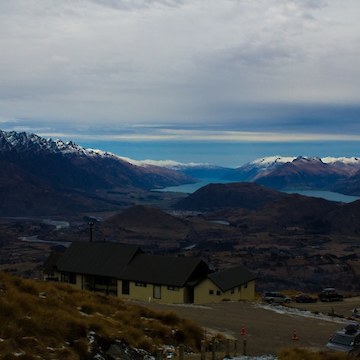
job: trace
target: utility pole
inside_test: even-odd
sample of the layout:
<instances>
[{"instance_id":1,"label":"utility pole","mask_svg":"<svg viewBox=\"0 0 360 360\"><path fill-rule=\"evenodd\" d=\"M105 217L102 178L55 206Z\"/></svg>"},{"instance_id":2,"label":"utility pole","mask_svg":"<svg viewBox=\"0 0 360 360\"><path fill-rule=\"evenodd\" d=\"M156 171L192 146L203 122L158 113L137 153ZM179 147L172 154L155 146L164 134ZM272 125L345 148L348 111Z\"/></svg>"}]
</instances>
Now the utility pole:
<instances>
[{"instance_id":1,"label":"utility pole","mask_svg":"<svg viewBox=\"0 0 360 360\"><path fill-rule=\"evenodd\" d=\"M89 241L92 242L93 242L93 227L94 223L93 222L89 222Z\"/></svg>"}]
</instances>

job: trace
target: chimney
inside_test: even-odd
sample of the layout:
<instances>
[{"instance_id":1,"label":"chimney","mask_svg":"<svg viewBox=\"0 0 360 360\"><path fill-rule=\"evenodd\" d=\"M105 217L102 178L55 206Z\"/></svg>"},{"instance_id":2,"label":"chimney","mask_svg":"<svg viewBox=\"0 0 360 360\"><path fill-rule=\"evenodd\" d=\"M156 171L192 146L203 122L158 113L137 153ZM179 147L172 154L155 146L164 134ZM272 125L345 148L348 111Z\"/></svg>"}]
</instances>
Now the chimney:
<instances>
[{"instance_id":1,"label":"chimney","mask_svg":"<svg viewBox=\"0 0 360 360\"><path fill-rule=\"evenodd\" d=\"M93 242L93 227L94 223L93 222L89 222L89 241L92 242Z\"/></svg>"}]
</instances>

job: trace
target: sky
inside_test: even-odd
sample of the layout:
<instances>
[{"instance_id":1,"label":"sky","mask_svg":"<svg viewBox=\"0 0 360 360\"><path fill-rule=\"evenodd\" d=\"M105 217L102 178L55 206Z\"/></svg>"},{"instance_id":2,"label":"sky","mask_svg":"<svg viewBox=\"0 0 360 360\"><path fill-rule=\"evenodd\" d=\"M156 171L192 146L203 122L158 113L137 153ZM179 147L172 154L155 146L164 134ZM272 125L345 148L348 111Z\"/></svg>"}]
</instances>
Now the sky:
<instances>
[{"instance_id":1,"label":"sky","mask_svg":"<svg viewBox=\"0 0 360 360\"><path fill-rule=\"evenodd\" d=\"M28 131L42 136L74 141L85 146L113 151L122 156L163 159L171 157L175 160L213 162L216 151L220 162L234 164L256 156L274 155L274 151L281 155L342 156L359 156L358 144L360 139L360 41L360 0L10 0L0 0L0 129L7 131ZM242 156L233 156L240 151Z\"/></svg>"}]
</instances>

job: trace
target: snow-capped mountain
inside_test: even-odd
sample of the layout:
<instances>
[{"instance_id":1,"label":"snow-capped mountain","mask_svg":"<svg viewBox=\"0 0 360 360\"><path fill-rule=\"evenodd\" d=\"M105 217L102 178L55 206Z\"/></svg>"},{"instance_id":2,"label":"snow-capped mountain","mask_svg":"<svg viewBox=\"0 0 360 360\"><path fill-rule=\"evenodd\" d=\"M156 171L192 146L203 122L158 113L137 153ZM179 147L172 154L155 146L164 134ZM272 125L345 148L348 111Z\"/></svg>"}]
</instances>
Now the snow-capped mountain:
<instances>
[{"instance_id":1,"label":"snow-capped mountain","mask_svg":"<svg viewBox=\"0 0 360 360\"><path fill-rule=\"evenodd\" d=\"M206 163L198 163L192 162L188 163L184 163L171 160L152 160L148 159L144 160L135 160L124 157L120 158L124 160L135 165L144 167L151 166L157 166L177 171L184 173L189 176L200 179L207 178L207 179L212 178L216 179L224 177L224 176L234 169L230 168L224 167Z\"/></svg>"},{"instance_id":2,"label":"snow-capped mountain","mask_svg":"<svg viewBox=\"0 0 360 360\"><path fill-rule=\"evenodd\" d=\"M360 159L356 157L347 158L343 157L336 158L334 157L326 157L322 158L301 156L297 157L290 157L272 156L254 160L242 166L237 168L226 176L226 179L236 181L252 181L267 186L279 189L294 189L298 188L307 189L321 189L332 190L337 183L355 175L360 169Z\"/></svg>"},{"instance_id":3,"label":"snow-capped mountain","mask_svg":"<svg viewBox=\"0 0 360 360\"><path fill-rule=\"evenodd\" d=\"M72 142L65 142L61 140L47 140L34 134L0 131L0 189L2 204L0 214L11 208L17 209L19 213L27 207L34 210L41 207L41 198L44 202L66 206L62 195L75 192L89 195L93 198L95 192L100 189L107 190L124 188L131 189L149 189L170 186L174 186L195 181L186 175L170 169L150 165L145 167L137 166L123 160L116 155L98 150L86 149ZM72 199L68 199L70 204Z\"/></svg>"}]
</instances>

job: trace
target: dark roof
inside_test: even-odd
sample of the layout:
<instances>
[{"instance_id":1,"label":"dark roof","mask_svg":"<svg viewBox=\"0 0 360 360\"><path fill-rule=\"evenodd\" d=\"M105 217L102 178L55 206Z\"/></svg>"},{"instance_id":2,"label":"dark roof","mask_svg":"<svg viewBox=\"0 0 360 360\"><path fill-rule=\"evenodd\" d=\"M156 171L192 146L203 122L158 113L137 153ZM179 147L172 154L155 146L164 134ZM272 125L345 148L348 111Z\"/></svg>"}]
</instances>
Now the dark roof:
<instances>
[{"instance_id":1,"label":"dark roof","mask_svg":"<svg viewBox=\"0 0 360 360\"><path fill-rule=\"evenodd\" d=\"M127 264L133 259L135 255L141 252L140 248L136 246L116 243L102 242L73 242L57 263L57 266L60 271L64 271L76 273L104 276L115 277L119 278Z\"/></svg>"},{"instance_id":2,"label":"dark roof","mask_svg":"<svg viewBox=\"0 0 360 360\"><path fill-rule=\"evenodd\" d=\"M44 270L43 270L45 274L50 274L56 267L57 263L63 254L65 250L64 248L64 250L52 251L47 259L44 264Z\"/></svg>"},{"instance_id":3,"label":"dark roof","mask_svg":"<svg viewBox=\"0 0 360 360\"><path fill-rule=\"evenodd\" d=\"M243 266L240 265L235 267L224 270L217 272L212 273L208 275L208 278L224 292L253 280L256 278L250 271Z\"/></svg>"},{"instance_id":4,"label":"dark roof","mask_svg":"<svg viewBox=\"0 0 360 360\"><path fill-rule=\"evenodd\" d=\"M122 278L127 280L143 282L156 284L182 287L187 283L196 279L207 275L208 269L206 263L198 259L186 257L175 257L158 255L138 254L126 268L123 273Z\"/></svg>"}]
</instances>

